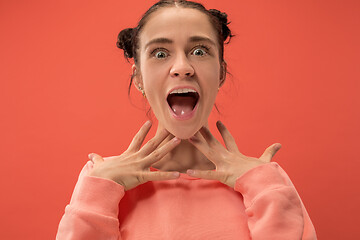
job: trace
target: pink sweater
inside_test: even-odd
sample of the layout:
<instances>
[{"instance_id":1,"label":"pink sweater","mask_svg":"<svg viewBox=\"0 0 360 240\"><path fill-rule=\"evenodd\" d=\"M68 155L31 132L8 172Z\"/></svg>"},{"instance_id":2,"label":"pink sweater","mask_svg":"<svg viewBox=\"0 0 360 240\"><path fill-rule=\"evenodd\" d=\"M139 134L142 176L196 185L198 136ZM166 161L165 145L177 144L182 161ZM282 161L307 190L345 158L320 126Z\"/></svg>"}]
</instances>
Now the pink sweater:
<instances>
[{"instance_id":1,"label":"pink sweater","mask_svg":"<svg viewBox=\"0 0 360 240\"><path fill-rule=\"evenodd\" d=\"M217 181L194 178L182 173L179 179L163 181L148 182L135 188L125 192L122 186L110 180L87 176L93 165L89 160L81 172L69 205L66 208L58 229L56 240L129 240L158 240L162 239L171 240L185 239L190 240L217 239L235 240L245 239L264 240L268 239L275 240L316 239L316 234L311 221L292 183L287 175L278 164L274 162L253 168L237 179L234 189L227 186Z\"/></svg>"}]
</instances>

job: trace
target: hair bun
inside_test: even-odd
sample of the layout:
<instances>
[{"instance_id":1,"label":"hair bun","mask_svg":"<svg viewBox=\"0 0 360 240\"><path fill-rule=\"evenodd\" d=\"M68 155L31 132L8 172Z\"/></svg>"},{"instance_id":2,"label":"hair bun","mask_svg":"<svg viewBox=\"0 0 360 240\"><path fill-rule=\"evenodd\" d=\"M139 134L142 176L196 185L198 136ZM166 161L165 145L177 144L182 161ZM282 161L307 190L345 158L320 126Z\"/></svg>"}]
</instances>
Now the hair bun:
<instances>
[{"instance_id":1,"label":"hair bun","mask_svg":"<svg viewBox=\"0 0 360 240\"><path fill-rule=\"evenodd\" d=\"M209 9L209 11L212 15L217 17L220 21L221 23L228 24L227 21L227 17L228 17L226 13L224 12L222 12L216 9Z\"/></svg>"},{"instance_id":2,"label":"hair bun","mask_svg":"<svg viewBox=\"0 0 360 240\"><path fill-rule=\"evenodd\" d=\"M117 47L124 50L124 56L127 58L133 58L133 35L134 29L132 28L126 28L119 33L118 36L116 44Z\"/></svg>"},{"instance_id":3,"label":"hair bun","mask_svg":"<svg viewBox=\"0 0 360 240\"><path fill-rule=\"evenodd\" d=\"M223 39L224 43L225 41L228 37L233 37L233 35L231 33L231 31L227 25L231 23L229 22L228 21L228 15L224 12L222 12L216 9L209 9L208 11L212 16L216 17L221 25ZM230 42L230 39L229 40Z\"/></svg>"}]
</instances>

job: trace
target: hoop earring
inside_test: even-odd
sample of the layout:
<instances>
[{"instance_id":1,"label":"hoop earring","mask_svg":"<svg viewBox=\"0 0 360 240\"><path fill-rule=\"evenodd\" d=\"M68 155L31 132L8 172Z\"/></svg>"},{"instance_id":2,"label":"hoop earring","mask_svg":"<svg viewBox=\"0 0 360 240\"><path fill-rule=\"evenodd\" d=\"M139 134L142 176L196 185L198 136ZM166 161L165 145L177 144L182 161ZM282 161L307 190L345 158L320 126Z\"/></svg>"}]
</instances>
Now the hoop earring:
<instances>
[{"instance_id":1,"label":"hoop earring","mask_svg":"<svg viewBox=\"0 0 360 240\"><path fill-rule=\"evenodd\" d=\"M140 91L141 91L144 98L146 98L146 95L144 90L139 86L140 87L138 87Z\"/></svg>"}]
</instances>

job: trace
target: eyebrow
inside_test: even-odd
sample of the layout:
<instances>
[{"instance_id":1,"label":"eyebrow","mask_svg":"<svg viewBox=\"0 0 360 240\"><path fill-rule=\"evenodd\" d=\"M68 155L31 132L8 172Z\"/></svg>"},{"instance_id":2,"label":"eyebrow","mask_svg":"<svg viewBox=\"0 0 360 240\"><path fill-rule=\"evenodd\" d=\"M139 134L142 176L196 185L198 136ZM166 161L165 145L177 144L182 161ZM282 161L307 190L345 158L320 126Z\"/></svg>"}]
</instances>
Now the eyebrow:
<instances>
[{"instance_id":1,"label":"eyebrow","mask_svg":"<svg viewBox=\"0 0 360 240\"><path fill-rule=\"evenodd\" d=\"M204 41L209 43L213 45L216 45L215 42L210 39L211 38L200 36L193 36L189 38L190 42L199 42Z\"/></svg>"},{"instance_id":2,"label":"eyebrow","mask_svg":"<svg viewBox=\"0 0 360 240\"><path fill-rule=\"evenodd\" d=\"M173 40L166 38L155 38L150 41L145 45L145 49L147 49L149 45L157 43L162 43L169 44L173 43ZM193 36L189 38L189 42L199 42L204 41L209 43L213 45L216 45L210 38L201 36Z\"/></svg>"},{"instance_id":3,"label":"eyebrow","mask_svg":"<svg viewBox=\"0 0 360 240\"><path fill-rule=\"evenodd\" d=\"M169 44L174 42L173 41L167 38L156 38L154 39L153 39L150 41L145 45L145 49L147 49L149 45L157 43L165 43Z\"/></svg>"}]
</instances>

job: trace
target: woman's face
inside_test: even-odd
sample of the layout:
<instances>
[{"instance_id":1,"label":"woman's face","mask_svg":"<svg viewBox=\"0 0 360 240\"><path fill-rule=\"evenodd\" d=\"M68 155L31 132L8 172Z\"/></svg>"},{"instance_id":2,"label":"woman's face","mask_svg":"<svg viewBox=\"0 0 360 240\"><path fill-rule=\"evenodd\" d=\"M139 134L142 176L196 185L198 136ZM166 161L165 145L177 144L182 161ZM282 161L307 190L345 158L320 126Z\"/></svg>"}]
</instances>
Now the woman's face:
<instances>
[{"instance_id":1,"label":"woman's face","mask_svg":"<svg viewBox=\"0 0 360 240\"><path fill-rule=\"evenodd\" d=\"M152 14L140 33L139 56L139 66L134 66L133 70L137 71L134 78L136 86L141 86L145 91L147 99L153 111L159 122L159 127L164 127L172 134L182 139L186 139L194 135L202 126L206 125L217 95L218 89L225 79L225 67L221 67L219 59L219 49L216 33L207 16L198 10L187 8L173 8L161 8Z\"/></svg>"}]
</instances>

